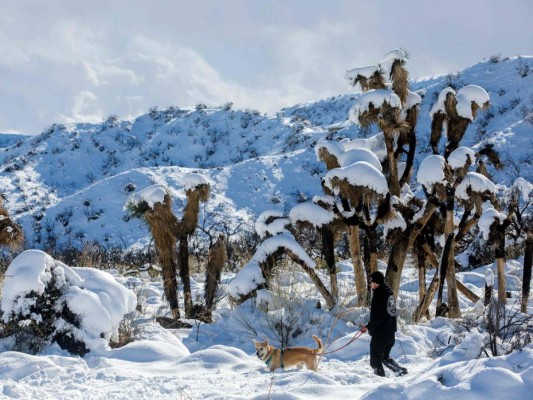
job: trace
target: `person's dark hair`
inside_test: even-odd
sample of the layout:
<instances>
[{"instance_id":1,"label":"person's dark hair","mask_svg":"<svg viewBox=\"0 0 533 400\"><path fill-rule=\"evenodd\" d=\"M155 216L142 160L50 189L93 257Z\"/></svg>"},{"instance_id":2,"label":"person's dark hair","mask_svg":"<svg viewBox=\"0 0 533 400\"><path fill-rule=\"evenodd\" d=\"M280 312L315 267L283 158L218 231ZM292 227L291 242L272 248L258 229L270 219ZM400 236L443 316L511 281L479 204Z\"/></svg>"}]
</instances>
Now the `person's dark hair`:
<instances>
[{"instance_id":1,"label":"person's dark hair","mask_svg":"<svg viewBox=\"0 0 533 400\"><path fill-rule=\"evenodd\" d=\"M371 273L369 277L370 281L381 285L382 284L385 282L385 278L382 272L378 271L374 271L376 272Z\"/></svg>"}]
</instances>

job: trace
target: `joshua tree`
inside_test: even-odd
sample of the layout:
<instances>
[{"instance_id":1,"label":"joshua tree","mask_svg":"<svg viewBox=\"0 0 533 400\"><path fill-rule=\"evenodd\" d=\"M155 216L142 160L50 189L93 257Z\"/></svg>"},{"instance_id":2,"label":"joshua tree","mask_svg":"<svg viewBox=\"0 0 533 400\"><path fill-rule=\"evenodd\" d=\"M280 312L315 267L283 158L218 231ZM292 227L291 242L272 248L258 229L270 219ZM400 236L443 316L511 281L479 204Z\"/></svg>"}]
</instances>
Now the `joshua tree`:
<instances>
[{"instance_id":1,"label":"joshua tree","mask_svg":"<svg viewBox=\"0 0 533 400\"><path fill-rule=\"evenodd\" d=\"M127 205L133 216L144 218L151 230L163 270L165 295L169 303L174 319L179 319L180 315L178 305L177 294L176 271L179 270L183 286L185 313L188 318L194 318L189 272L189 259L188 240L198 225L199 203L207 200L209 193L209 185L203 176L196 174L188 174L183 180L188 200L184 210L183 218L180 222L172 211L172 201L167 191L162 185L153 185L130 197ZM176 246L179 242L179 253L176 255Z\"/></svg>"},{"instance_id":2,"label":"joshua tree","mask_svg":"<svg viewBox=\"0 0 533 400\"><path fill-rule=\"evenodd\" d=\"M214 245L209 249L208 260L206 271L205 290L205 307L210 314L215 303L216 294L221 277L221 273L226 261L227 253L226 238L221 234Z\"/></svg>"},{"instance_id":3,"label":"joshua tree","mask_svg":"<svg viewBox=\"0 0 533 400\"><path fill-rule=\"evenodd\" d=\"M267 211L260 215L256 224L256 230L259 235L266 238L257 249L253 257L239 272L235 278L228 286L228 291L233 299L240 303L251 297L255 296L257 290L269 288L271 278L274 273L278 260L283 254L287 254L291 260L300 266L308 275L325 301L328 308L333 308L336 304L336 300L315 271L316 265L290 232L286 228L290 226L290 221L280 213Z\"/></svg>"},{"instance_id":4,"label":"joshua tree","mask_svg":"<svg viewBox=\"0 0 533 400\"><path fill-rule=\"evenodd\" d=\"M189 239L196 229L198 225L199 204L208 200L210 187L206 180L203 176L196 174L190 174L184 177L186 184L187 203L185 207L183 217L177 227L176 235L179 242L179 252L178 263L180 275L183 286L185 312L188 318L192 318L194 315L189 272Z\"/></svg>"},{"instance_id":5,"label":"joshua tree","mask_svg":"<svg viewBox=\"0 0 533 400\"><path fill-rule=\"evenodd\" d=\"M127 204L132 216L144 219L148 225L152 234L162 269L165 297L169 303L173 318L177 321L180 317L177 294L177 283L176 278L177 264L176 245L177 241L176 236L176 232L178 229L179 222L172 211L172 201L166 189L160 185L155 185L146 188L131 197Z\"/></svg>"}]
</instances>

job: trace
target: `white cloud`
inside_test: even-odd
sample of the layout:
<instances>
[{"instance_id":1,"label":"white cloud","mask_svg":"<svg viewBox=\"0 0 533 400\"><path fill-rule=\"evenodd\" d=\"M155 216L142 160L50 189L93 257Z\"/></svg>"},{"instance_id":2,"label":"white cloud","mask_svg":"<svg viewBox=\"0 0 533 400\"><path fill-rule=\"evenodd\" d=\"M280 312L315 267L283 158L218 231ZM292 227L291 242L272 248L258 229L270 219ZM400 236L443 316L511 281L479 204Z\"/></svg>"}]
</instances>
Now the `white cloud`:
<instances>
[{"instance_id":1,"label":"white cloud","mask_svg":"<svg viewBox=\"0 0 533 400\"><path fill-rule=\"evenodd\" d=\"M530 2L516 2L513 7L494 0L450 0L445 4L415 0L408 5L395 1L338 1L292 0L282 3L238 1L232 2L207 1L200 4L185 0L148 3L141 0L118 1L93 0L90 7L76 2L27 0L3 3L0 18L0 105L0 130L15 130L36 133L59 119L73 121L77 118L94 121L116 113L119 117L136 116L154 106L193 106L200 102L212 105L233 101L237 107L250 107L265 112L274 112L284 106L347 92L343 77L346 69L378 62L384 53L394 47L407 47L412 56L408 66L413 77L456 71L495 53L506 55L532 53L533 34L529 20L533 7ZM442 7L458 10L452 15L440 11Z\"/></svg>"}]
</instances>

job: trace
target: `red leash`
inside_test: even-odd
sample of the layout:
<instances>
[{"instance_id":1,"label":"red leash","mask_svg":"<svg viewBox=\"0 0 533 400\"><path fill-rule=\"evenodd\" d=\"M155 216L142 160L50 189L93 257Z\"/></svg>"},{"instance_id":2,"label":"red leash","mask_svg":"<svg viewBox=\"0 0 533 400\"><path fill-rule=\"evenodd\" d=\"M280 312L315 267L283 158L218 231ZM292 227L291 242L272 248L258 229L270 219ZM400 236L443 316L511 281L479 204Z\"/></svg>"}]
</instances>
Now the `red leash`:
<instances>
[{"instance_id":1,"label":"red leash","mask_svg":"<svg viewBox=\"0 0 533 400\"><path fill-rule=\"evenodd\" d=\"M326 355L334 353L346 347L352 343L360 337L363 333L367 332L366 327L362 327L359 331L357 331L351 339L344 345L339 348L332 351L326 352L321 353L320 355Z\"/></svg>"}]
</instances>

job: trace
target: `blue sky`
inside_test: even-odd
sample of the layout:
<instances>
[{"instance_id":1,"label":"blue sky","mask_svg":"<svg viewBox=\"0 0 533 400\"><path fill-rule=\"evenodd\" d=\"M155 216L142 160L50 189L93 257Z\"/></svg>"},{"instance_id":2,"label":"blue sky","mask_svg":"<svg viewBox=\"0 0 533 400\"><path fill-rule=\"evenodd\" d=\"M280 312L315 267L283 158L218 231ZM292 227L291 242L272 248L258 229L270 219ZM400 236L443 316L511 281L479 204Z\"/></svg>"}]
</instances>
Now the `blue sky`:
<instances>
[{"instance_id":1,"label":"blue sky","mask_svg":"<svg viewBox=\"0 0 533 400\"><path fill-rule=\"evenodd\" d=\"M346 69L378 63L386 52L397 47L407 48L411 57L408 66L412 78L457 71L494 54L505 56L533 54L533 2L524 0L492 1L334 1L301 0L269 1L102 1L45 1L0 0L0 132L38 133L54 122L99 121L113 113L122 118L132 118L155 106L192 106L201 102L214 107L231 101L239 108L248 107L271 113L285 106L349 92L343 78Z\"/></svg>"}]
</instances>

